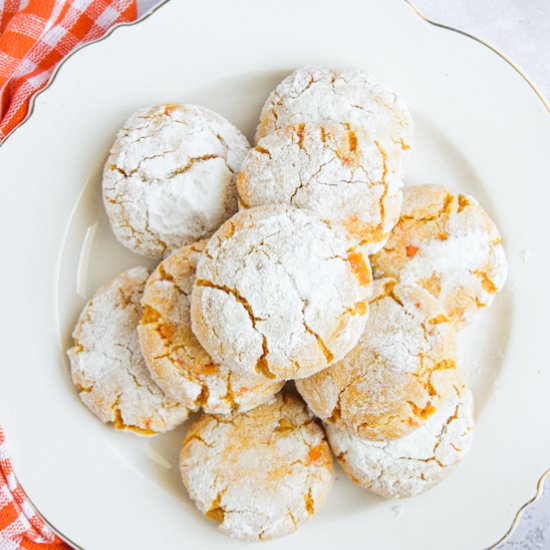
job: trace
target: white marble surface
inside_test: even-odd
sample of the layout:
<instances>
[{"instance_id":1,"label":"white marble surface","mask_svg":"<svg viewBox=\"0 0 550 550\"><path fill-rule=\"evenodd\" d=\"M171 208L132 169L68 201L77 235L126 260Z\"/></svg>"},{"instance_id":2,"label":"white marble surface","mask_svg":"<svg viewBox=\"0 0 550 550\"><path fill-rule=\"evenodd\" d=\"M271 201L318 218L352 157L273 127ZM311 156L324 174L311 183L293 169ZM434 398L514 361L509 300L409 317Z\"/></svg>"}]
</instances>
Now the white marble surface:
<instances>
[{"instance_id":1,"label":"white marble surface","mask_svg":"<svg viewBox=\"0 0 550 550\"><path fill-rule=\"evenodd\" d=\"M465 31L489 42L517 64L531 79L546 98L550 101L550 0L413 0L418 8L430 19ZM506 542L499 546L497 550L550 550L550 476L546 481L544 490L540 498L523 513L520 523ZM156 4L160 0L137 0L141 14Z\"/></svg>"},{"instance_id":2,"label":"white marble surface","mask_svg":"<svg viewBox=\"0 0 550 550\"><path fill-rule=\"evenodd\" d=\"M422 13L431 19L468 32L485 40L507 55L531 78L546 98L550 99L550 0L413 0Z\"/></svg>"}]
</instances>

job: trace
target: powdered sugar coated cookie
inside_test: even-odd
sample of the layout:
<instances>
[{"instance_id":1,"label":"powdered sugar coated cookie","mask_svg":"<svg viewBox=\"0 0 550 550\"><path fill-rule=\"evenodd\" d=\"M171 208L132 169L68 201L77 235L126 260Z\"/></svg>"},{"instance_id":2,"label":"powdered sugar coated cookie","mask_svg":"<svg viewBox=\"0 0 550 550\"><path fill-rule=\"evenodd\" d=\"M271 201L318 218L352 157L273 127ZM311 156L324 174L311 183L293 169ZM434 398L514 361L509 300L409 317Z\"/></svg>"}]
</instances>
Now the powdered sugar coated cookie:
<instances>
[{"instance_id":1,"label":"powdered sugar coated cookie","mask_svg":"<svg viewBox=\"0 0 550 550\"><path fill-rule=\"evenodd\" d=\"M140 301L145 283L149 275L146 268L137 267L121 274L108 284L98 290L96 294L85 306L73 333L74 345L68 352L72 378L82 400L91 411L104 422L112 422L116 429L144 435L152 435L172 429L187 418L189 412L183 405L165 396L150 376L141 353L138 339L137 326L142 313Z\"/></svg>"},{"instance_id":2,"label":"powdered sugar coated cookie","mask_svg":"<svg viewBox=\"0 0 550 550\"><path fill-rule=\"evenodd\" d=\"M242 211L226 222L210 240L198 264L195 284L192 296L192 328L199 341L217 363L247 375L260 374L278 380L300 378L317 372L343 356L354 346L362 332L366 321L368 296L371 290L371 275L368 260L359 249L354 249L342 228L320 220L315 213L285 205L269 205Z\"/></svg>"},{"instance_id":3,"label":"powdered sugar coated cookie","mask_svg":"<svg viewBox=\"0 0 550 550\"><path fill-rule=\"evenodd\" d=\"M401 179L388 169L386 155L379 142L363 129L351 127L349 123L326 123L303 123L281 128L260 139L257 146L247 153L237 180L237 185L242 206L250 207L273 203L291 204L296 207L314 210L324 219L341 223L355 240L364 247L367 253L373 253L382 247L398 219L401 206Z\"/></svg>"},{"instance_id":4,"label":"powdered sugar coated cookie","mask_svg":"<svg viewBox=\"0 0 550 550\"><path fill-rule=\"evenodd\" d=\"M118 133L105 166L103 178L103 193L104 203L113 231L122 244L142 255L158 258L165 256L169 251L211 235L238 208L235 178L249 145L245 137L239 130L220 115L204 107L176 104L172 105L158 105L141 109L132 115Z\"/></svg>"},{"instance_id":5,"label":"powdered sugar coated cookie","mask_svg":"<svg viewBox=\"0 0 550 550\"><path fill-rule=\"evenodd\" d=\"M390 441L367 441L327 424L326 429L332 449L345 472L359 485L382 496L390 498L402 498L417 495L430 489L450 474L469 450L473 439L474 427L473 400L471 392L467 386L457 381L454 392L425 424L403 438Z\"/></svg>"},{"instance_id":6,"label":"powdered sugar coated cookie","mask_svg":"<svg viewBox=\"0 0 550 550\"><path fill-rule=\"evenodd\" d=\"M358 128L365 128L383 147L391 170L402 174L408 159L414 132L413 123L407 107L402 98L379 83L365 72L360 70L329 68L305 67L297 70L282 81L269 96L262 110L256 134L256 141L277 129L290 124L326 121L347 122Z\"/></svg>"},{"instance_id":7,"label":"powdered sugar coated cookie","mask_svg":"<svg viewBox=\"0 0 550 550\"><path fill-rule=\"evenodd\" d=\"M266 540L293 532L301 522L313 515L325 502L333 481L332 457L323 432L298 398L282 393L269 402L249 412L221 417L202 415L191 427L185 439L180 459L182 478L186 488L199 510L211 519L218 521L220 531L229 536L248 541Z\"/></svg>"},{"instance_id":8,"label":"powdered sugar coated cookie","mask_svg":"<svg viewBox=\"0 0 550 550\"><path fill-rule=\"evenodd\" d=\"M375 275L379 277L394 277L406 282L414 282L426 288L440 303L458 329L474 318L480 309L489 306L498 292L502 289L507 275L507 262L498 229L476 200L468 195L450 193L445 187L438 185L420 185L404 189L403 207L399 221L393 230L384 248L371 258Z\"/></svg>"},{"instance_id":9,"label":"powdered sugar coated cookie","mask_svg":"<svg viewBox=\"0 0 550 550\"><path fill-rule=\"evenodd\" d=\"M241 411L249 410L268 400L281 389L283 383L275 382L260 375L242 376L214 363L208 354L199 343L191 330L190 307L190 296L195 278L196 266L206 244L206 240L176 250L157 267L147 282L142 301L144 312L138 328L142 352L153 378L166 394L179 401L192 410L202 408L206 413L225 414L235 409Z\"/></svg>"},{"instance_id":10,"label":"powdered sugar coated cookie","mask_svg":"<svg viewBox=\"0 0 550 550\"><path fill-rule=\"evenodd\" d=\"M392 279L374 280L374 291L370 303L370 313L365 330L357 346L340 361L312 377L297 381L296 386L313 412L328 423L366 439L383 440L397 439L404 436L427 421L452 391L456 375L456 347L453 326L435 299L425 290L417 285L400 284Z\"/></svg>"}]
</instances>

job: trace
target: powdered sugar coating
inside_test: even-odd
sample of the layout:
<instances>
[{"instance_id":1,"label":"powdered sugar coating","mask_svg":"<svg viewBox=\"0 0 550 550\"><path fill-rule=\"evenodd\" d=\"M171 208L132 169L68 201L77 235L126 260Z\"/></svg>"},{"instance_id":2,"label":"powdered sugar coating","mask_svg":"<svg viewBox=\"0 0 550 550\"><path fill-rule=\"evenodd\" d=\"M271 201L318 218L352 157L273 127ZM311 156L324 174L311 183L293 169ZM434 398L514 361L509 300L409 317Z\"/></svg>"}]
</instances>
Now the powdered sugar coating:
<instances>
[{"instance_id":1,"label":"powdered sugar coating","mask_svg":"<svg viewBox=\"0 0 550 550\"><path fill-rule=\"evenodd\" d=\"M403 173L410 153L414 131L412 119L404 100L394 92L387 89L364 71L349 69L305 67L297 70L283 80L269 96L262 110L256 134L256 141L277 129L290 124L326 121L347 122L356 127L366 129L384 148L387 154L389 167L398 173Z\"/></svg>"},{"instance_id":2,"label":"powdered sugar coating","mask_svg":"<svg viewBox=\"0 0 550 550\"><path fill-rule=\"evenodd\" d=\"M158 265L145 286L142 302L144 312L138 328L142 352L154 380L165 393L194 411L201 407L206 413L225 414L235 409L241 411L249 410L268 400L282 388L282 383L275 382L262 376L242 376L214 363L211 358L198 342L191 329L190 308L190 297L195 277L196 265L206 245L206 240L178 249Z\"/></svg>"},{"instance_id":3,"label":"powdered sugar coating","mask_svg":"<svg viewBox=\"0 0 550 550\"><path fill-rule=\"evenodd\" d=\"M144 286L149 274L145 267L136 267L117 276L114 280L98 290L94 297L84 307L73 333L74 345L68 352L72 378L82 400L91 411L104 422L112 422L116 429L144 435L153 435L170 430L187 418L189 412L183 405L165 396L150 376L140 351L137 330L137 325L142 313L140 301Z\"/></svg>"},{"instance_id":4,"label":"powdered sugar coating","mask_svg":"<svg viewBox=\"0 0 550 550\"><path fill-rule=\"evenodd\" d=\"M315 213L285 205L268 205L242 211L226 222L210 240L198 264L196 280L192 296L192 328L199 341L217 363L247 375L260 374L278 380L299 378L313 374L345 355L356 343L364 328L368 309L367 300L371 290L371 276L369 262L360 250L354 249L342 228L320 220Z\"/></svg>"},{"instance_id":5,"label":"powdered sugar coating","mask_svg":"<svg viewBox=\"0 0 550 550\"><path fill-rule=\"evenodd\" d=\"M502 289L507 276L507 262L498 229L476 200L471 196L462 194L454 195L441 185L421 185L404 189L403 207L400 218L384 248L371 258L376 277L386 276L398 278L404 282L414 282L424 287L437 298L458 329L473 319L479 310L489 306L498 292Z\"/></svg>"},{"instance_id":6,"label":"powdered sugar coating","mask_svg":"<svg viewBox=\"0 0 550 550\"><path fill-rule=\"evenodd\" d=\"M356 347L339 362L312 377L297 381L296 387L312 411L326 422L353 433L365 439L382 440L396 439L404 436L427 421L452 390L456 375L456 347L453 326L438 303L427 291L416 285L401 284L392 279L374 280L374 291L370 303L370 313L365 330Z\"/></svg>"},{"instance_id":7,"label":"powdered sugar coating","mask_svg":"<svg viewBox=\"0 0 550 550\"><path fill-rule=\"evenodd\" d=\"M132 115L118 133L105 166L103 178L103 193L104 203L113 231L122 244L137 253L159 259L170 251L210 235L238 209L235 179L249 145L243 134L222 116L204 107L176 104L172 105L158 105L141 109Z\"/></svg>"},{"instance_id":8,"label":"powdered sugar coating","mask_svg":"<svg viewBox=\"0 0 550 550\"><path fill-rule=\"evenodd\" d=\"M402 498L417 495L430 489L449 475L470 449L474 431L474 411L472 394L469 388L462 383L457 383L455 390L432 417L422 426L403 438L385 442L367 441L327 424L326 429L331 447L343 469L352 480L361 486L384 497L393 498Z\"/></svg>"},{"instance_id":9,"label":"powdered sugar coating","mask_svg":"<svg viewBox=\"0 0 550 550\"><path fill-rule=\"evenodd\" d=\"M298 398L282 393L266 404L246 413L218 416L202 415L191 427L185 439L180 459L182 478L190 496L200 511L218 522L221 533L243 540L253 541L266 540L293 532L297 529L298 524L311 516L324 504L333 482L333 466L331 453L323 432Z\"/></svg>"},{"instance_id":10,"label":"powdered sugar coating","mask_svg":"<svg viewBox=\"0 0 550 550\"><path fill-rule=\"evenodd\" d=\"M290 204L296 207L315 210L323 219L340 223L345 227L352 238L365 247L365 252L372 253L380 249L386 241L392 228L398 220L401 206L401 179L389 171L386 160L387 154L381 144L362 129L354 128L347 123L304 123L283 127L258 140L258 145L247 153L237 180L237 186L242 206L250 207L274 203Z\"/></svg>"}]
</instances>

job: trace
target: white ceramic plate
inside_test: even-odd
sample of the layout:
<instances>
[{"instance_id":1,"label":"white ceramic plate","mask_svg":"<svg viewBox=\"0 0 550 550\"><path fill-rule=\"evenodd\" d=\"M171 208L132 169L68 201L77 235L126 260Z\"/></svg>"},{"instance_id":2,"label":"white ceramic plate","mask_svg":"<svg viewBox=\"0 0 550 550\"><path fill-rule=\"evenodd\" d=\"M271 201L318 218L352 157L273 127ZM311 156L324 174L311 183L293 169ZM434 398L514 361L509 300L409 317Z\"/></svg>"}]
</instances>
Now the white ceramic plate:
<instances>
[{"instance_id":1,"label":"white ceramic plate","mask_svg":"<svg viewBox=\"0 0 550 550\"><path fill-rule=\"evenodd\" d=\"M149 103L167 101L192 101L218 110L252 136L262 102L281 77L305 63L363 67L403 94L411 108L417 125L417 140L406 183L437 182L475 194L501 227L511 266L507 288L479 321L460 335L461 361L476 395L478 427L474 449L454 475L428 494L402 502L379 500L356 487L340 473L326 508L294 535L269 544L269 548L425 549L482 549L497 541L509 527L520 505L533 495L537 481L550 462L548 353L550 198L550 120L542 102L519 74L489 49L465 37L426 24L401 0L262 1L169 2L138 26L118 29L107 40L82 50L65 64L51 87L38 98L34 115L0 148L0 239L4 259L1 274L2 311L0 330L2 345L0 415L9 437L17 475L37 507L60 532L85 549L238 547L243 544L223 537L192 506L181 487L176 463L183 430L149 440L119 433L100 423L81 405L68 377L64 354L78 311L98 285L127 267L145 262L122 248L111 235L100 200L100 170L115 131L133 110Z\"/></svg>"}]
</instances>

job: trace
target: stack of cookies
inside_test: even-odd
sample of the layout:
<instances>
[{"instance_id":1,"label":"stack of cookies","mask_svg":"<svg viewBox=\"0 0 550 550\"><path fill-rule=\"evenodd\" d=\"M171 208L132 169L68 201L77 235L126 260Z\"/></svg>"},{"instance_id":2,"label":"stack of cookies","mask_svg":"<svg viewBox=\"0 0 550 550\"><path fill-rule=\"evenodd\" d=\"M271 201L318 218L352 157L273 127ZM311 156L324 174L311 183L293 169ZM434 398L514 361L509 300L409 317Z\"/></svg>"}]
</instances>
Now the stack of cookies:
<instances>
[{"instance_id":1,"label":"stack of cookies","mask_svg":"<svg viewBox=\"0 0 550 550\"><path fill-rule=\"evenodd\" d=\"M358 485L385 497L409 497L427 490L448 475L470 447L474 425L472 394L456 364L455 333L490 304L505 282L507 263L497 228L473 197L452 192L439 185L403 186L402 179L412 147L413 123L403 100L361 71L306 67L285 78L265 101L253 149L239 130L215 112L193 105L161 105L143 109L132 115L117 135L105 167L103 185L104 206L117 239L132 251L161 261L151 274L144 266L130 269L105 286L86 304L74 332L74 346L69 351L72 377L81 398L92 412L117 429L148 436L171 430L199 410L183 442L181 470L184 485L196 506L227 535L246 540L264 540L289 533L324 504L333 480L333 453L348 476Z\"/></svg>"}]
</instances>

